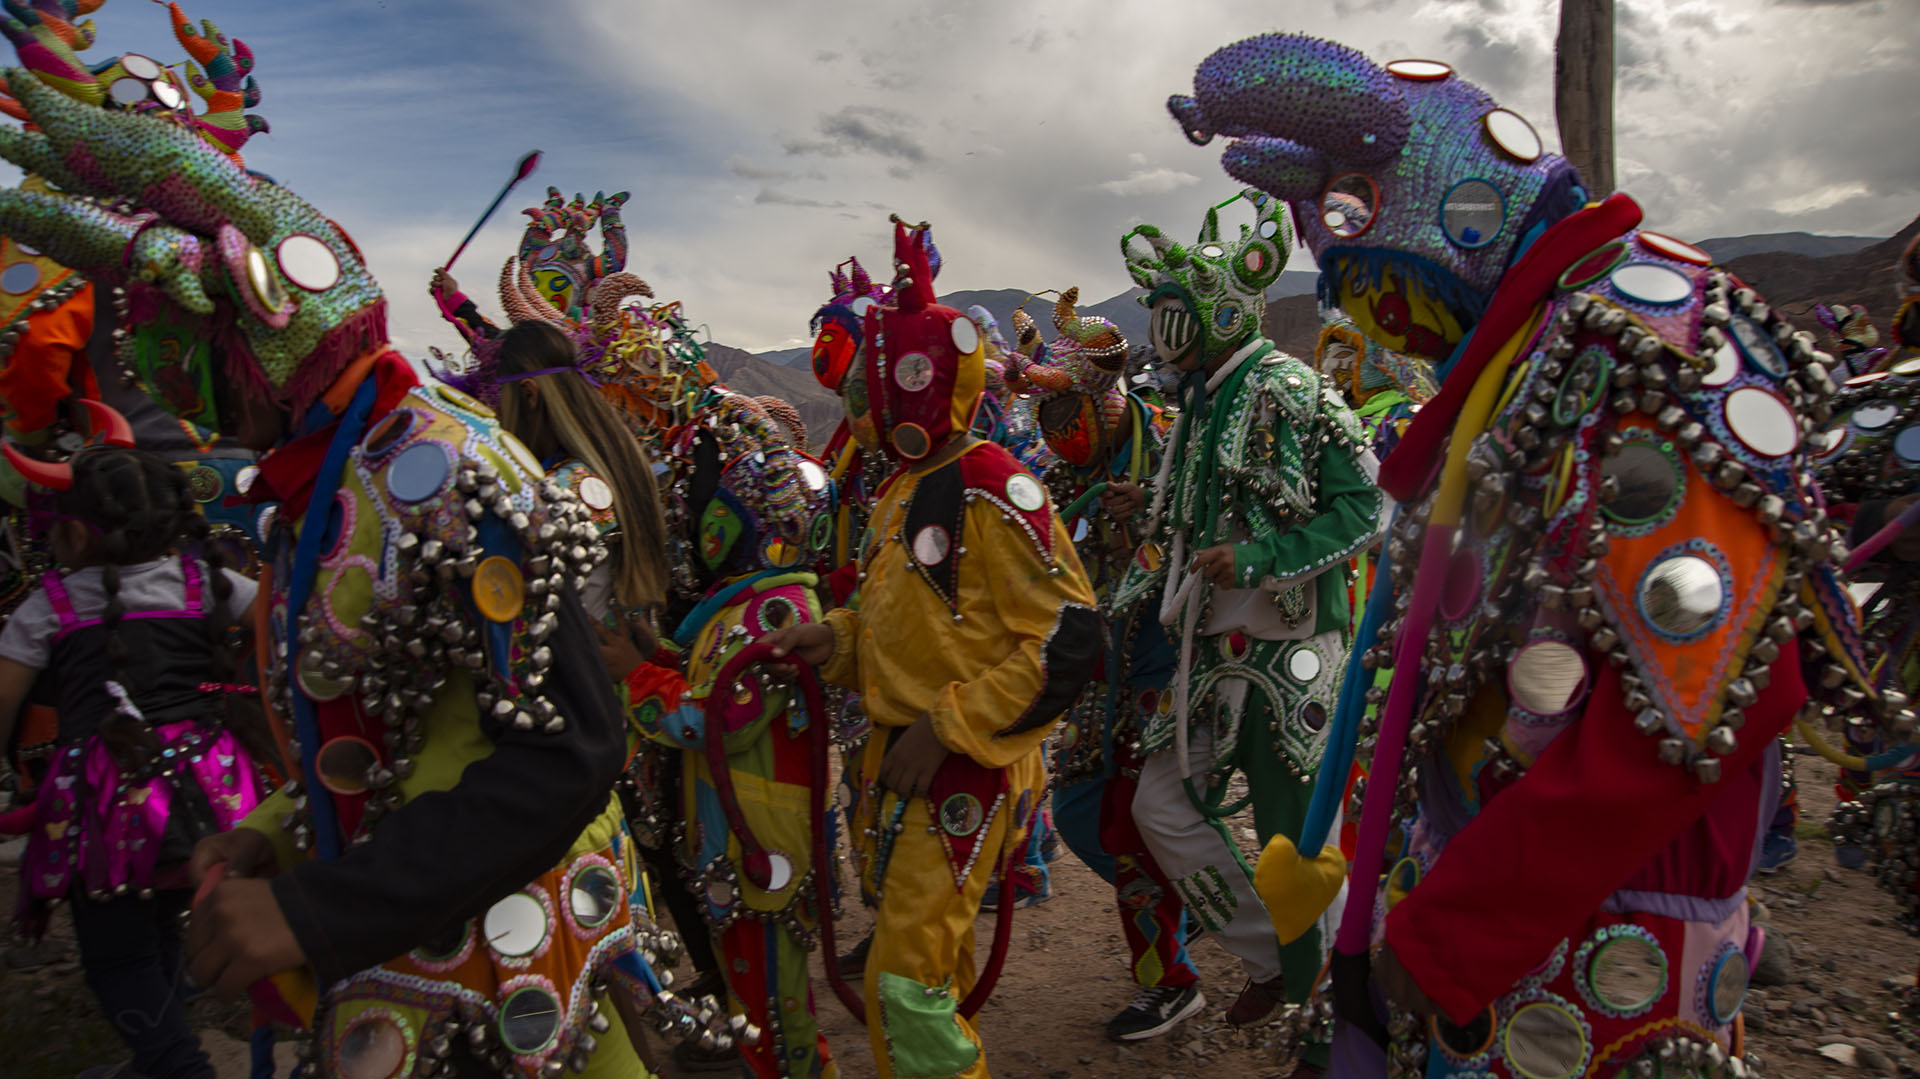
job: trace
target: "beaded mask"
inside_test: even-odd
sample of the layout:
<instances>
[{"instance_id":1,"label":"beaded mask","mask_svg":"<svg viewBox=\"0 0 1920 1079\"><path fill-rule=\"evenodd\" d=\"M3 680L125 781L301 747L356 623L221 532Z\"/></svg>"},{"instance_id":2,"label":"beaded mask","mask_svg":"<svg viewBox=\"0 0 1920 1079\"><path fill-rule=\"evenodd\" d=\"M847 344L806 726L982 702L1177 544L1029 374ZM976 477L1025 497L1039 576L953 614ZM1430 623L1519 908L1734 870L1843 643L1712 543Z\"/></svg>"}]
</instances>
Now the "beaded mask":
<instances>
[{"instance_id":1,"label":"beaded mask","mask_svg":"<svg viewBox=\"0 0 1920 1079\"><path fill-rule=\"evenodd\" d=\"M770 417L751 398L719 389L704 403L692 421L668 435L667 447L673 472L669 514L708 573L722 577L768 569L796 568L806 562L805 553L830 533L824 469L815 460L794 449Z\"/></svg>"},{"instance_id":2,"label":"beaded mask","mask_svg":"<svg viewBox=\"0 0 1920 1079\"><path fill-rule=\"evenodd\" d=\"M1012 315L1019 346L1008 363L1007 384L1015 392L1037 396L1040 428L1049 447L1062 459L1076 466L1089 466L1107 453L1126 412L1126 398L1119 379L1126 368L1128 345L1117 326L1103 317L1077 315L1078 287L1063 291L1054 307L1053 322L1059 336L1047 344L1032 318L1021 308Z\"/></svg>"},{"instance_id":3,"label":"beaded mask","mask_svg":"<svg viewBox=\"0 0 1920 1079\"><path fill-rule=\"evenodd\" d=\"M549 187L544 204L523 211L530 219L519 248L517 261L523 266L533 292L559 312L577 323L588 320L589 305L598 300L598 283L625 268L629 248L620 211L630 194L623 191L610 196L598 192L590 203L578 194L565 203L558 188ZM597 222L601 233L602 249L598 254L589 247L587 235Z\"/></svg>"},{"instance_id":4,"label":"beaded mask","mask_svg":"<svg viewBox=\"0 0 1920 1079\"><path fill-rule=\"evenodd\" d=\"M1415 405L1423 404L1438 391L1430 363L1387 350L1370 338L1349 320L1336 318L1323 326L1316 347L1316 367L1339 388L1352 406L1357 408L1384 390L1399 390Z\"/></svg>"},{"instance_id":5,"label":"beaded mask","mask_svg":"<svg viewBox=\"0 0 1920 1079\"><path fill-rule=\"evenodd\" d=\"M1265 34L1224 47L1200 63L1193 96L1173 95L1168 106L1190 140L1203 146L1217 133L1233 138L1222 156L1227 173L1292 204L1302 237L1321 267L1322 303L1341 307L1372 336L1393 350L1431 359L1444 358L1481 313L1507 266L1531 231L1577 210L1586 198L1570 163L1546 152L1531 125L1438 61L1404 60L1380 66L1346 46L1301 35Z\"/></svg>"},{"instance_id":6,"label":"beaded mask","mask_svg":"<svg viewBox=\"0 0 1920 1079\"><path fill-rule=\"evenodd\" d=\"M1208 209L1197 243L1190 247L1172 240L1153 225L1139 225L1122 238L1121 247L1131 278L1149 292L1140 301L1154 312L1149 326L1152 343L1164 363L1190 367L1235 350L1260 331L1265 308L1264 294L1284 269L1292 239L1283 203L1261 192L1249 190ZM1242 224L1236 241L1221 238L1219 212L1242 198L1255 209L1256 221L1251 227Z\"/></svg>"},{"instance_id":7,"label":"beaded mask","mask_svg":"<svg viewBox=\"0 0 1920 1079\"><path fill-rule=\"evenodd\" d=\"M833 298L816 312L810 325L815 338L811 354L812 369L817 380L827 389L837 393L860 348L866 312L889 299L890 289L874 284L857 257L851 257L835 267L830 276L834 291ZM875 449L875 444L863 439L863 444Z\"/></svg>"},{"instance_id":8,"label":"beaded mask","mask_svg":"<svg viewBox=\"0 0 1920 1079\"><path fill-rule=\"evenodd\" d=\"M225 357L224 375L244 394L264 395L297 412L318 397L350 360L386 344L385 300L345 231L291 192L242 168L232 157L193 131L164 117L89 106L15 69L7 83L39 130L0 129L0 156L54 183L63 193L0 189L0 231L101 283L127 289L123 326L162 324L178 329L183 341L213 344ZM213 358L199 350L183 363L210 364Z\"/></svg>"}]
</instances>

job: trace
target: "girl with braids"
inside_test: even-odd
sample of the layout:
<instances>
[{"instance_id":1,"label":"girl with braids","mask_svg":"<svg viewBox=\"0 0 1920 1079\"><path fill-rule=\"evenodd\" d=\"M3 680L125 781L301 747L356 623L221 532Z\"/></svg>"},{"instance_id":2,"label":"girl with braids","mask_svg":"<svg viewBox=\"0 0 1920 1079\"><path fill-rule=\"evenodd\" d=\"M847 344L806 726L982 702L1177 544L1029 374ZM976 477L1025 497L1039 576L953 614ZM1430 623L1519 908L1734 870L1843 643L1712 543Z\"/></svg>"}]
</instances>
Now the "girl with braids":
<instances>
[{"instance_id":1,"label":"girl with braids","mask_svg":"<svg viewBox=\"0 0 1920 1079\"><path fill-rule=\"evenodd\" d=\"M52 763L35 805L22 872L21 921L31 936L44 931L48 905L69 898L86 978L105 1014L133 1053L131 1072L152 1079L211 1078L214 1072L187 1022L178 926L189 901L187 862L196 840L234 827L264 794L255 758L266 759L259 727L241 719L242 707L258 706L236 685L230 634L253 604L255 584L227 568L179 468L146 451L110 445L84 448L65 466L38 465L30 477L54 490L45 500L56 562L0 632L0 742L4 742L36 677L49 671L57 696L59 729Z\"/></svg>"}]
</instances>

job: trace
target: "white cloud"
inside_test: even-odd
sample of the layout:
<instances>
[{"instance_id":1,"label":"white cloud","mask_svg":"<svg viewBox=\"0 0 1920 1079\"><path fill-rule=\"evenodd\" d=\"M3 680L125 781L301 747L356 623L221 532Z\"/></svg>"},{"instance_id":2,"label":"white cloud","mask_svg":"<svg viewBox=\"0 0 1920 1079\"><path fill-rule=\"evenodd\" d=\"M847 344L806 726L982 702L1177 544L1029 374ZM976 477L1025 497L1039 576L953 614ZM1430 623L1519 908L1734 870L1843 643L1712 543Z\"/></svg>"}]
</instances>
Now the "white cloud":
<instances>
[{"instance_id":1,"label":"white cloud","mask_svg":"<svg viewBox=\"0 0 1920 1079\"><path fill-rule=\"evenodd\" d=\"M1162 167L1151 169L1136 169L1123 179L1102 181L1097 185L1100 189L1117 196L1151 195L1164 194L1185 187L1200 183L1199 177L1187 172Z\"/></svg>"}]
</instances>

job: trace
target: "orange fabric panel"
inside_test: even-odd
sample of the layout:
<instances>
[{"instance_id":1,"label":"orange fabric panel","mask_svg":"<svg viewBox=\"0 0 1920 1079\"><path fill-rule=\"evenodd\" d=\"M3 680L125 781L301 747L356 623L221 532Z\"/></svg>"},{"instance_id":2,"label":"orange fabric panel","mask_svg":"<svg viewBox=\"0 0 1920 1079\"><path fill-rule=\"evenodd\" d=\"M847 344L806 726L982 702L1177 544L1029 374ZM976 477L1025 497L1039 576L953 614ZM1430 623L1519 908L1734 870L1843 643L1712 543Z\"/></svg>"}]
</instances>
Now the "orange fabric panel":
<instances>
[{"instance_id":1,"label":"orange fabric panel","mask_svg":"<svg viewBox=\"0 0 1920 1079\"><path fill-rule=\"evenodd\" d=\"M7 428L16 433L29 434L47 429L58 417L58 407L72 392L97 400L100 392L84 351L93 329L95 309L93 285L88 284L61 306L29 315L23 334L0 370L0 404L5 406Z\"/></svg>"}]
</instances>

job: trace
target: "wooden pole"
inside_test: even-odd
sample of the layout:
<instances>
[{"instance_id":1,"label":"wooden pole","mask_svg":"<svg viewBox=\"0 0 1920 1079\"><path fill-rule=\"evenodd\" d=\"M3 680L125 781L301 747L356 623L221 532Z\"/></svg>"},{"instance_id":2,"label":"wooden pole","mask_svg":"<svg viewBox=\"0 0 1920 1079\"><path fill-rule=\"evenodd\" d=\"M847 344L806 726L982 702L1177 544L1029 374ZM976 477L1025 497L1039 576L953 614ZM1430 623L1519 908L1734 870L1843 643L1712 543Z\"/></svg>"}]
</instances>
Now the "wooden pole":
<instances>
[{"instance_id":1,"label":"wooden pole","mask_svg":"<svg viewBox=\"0 0 1920 1079\"><path fill-rule=\"evenodd\" d=\"M1614 47L1614 0L1561 0L1555 63L1555 109L1564 155L1575 165L1584 180L1589 197L1597 200L1611 194L1615 187L1613 117Z\"/></svg>"}]
</instances>

